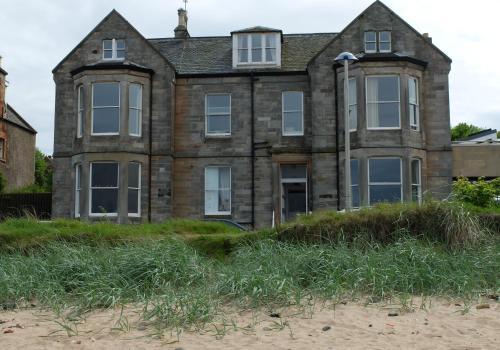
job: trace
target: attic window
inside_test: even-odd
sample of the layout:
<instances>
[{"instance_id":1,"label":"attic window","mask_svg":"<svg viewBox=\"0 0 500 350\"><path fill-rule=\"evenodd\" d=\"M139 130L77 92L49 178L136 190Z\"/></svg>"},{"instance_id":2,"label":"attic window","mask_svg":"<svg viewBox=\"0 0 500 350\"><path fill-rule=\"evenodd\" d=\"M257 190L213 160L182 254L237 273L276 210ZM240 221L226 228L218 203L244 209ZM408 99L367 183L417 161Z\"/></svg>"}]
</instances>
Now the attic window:
<instances>
[{"instance_id":1,"label":"attic window","mask_svg":"<svg viewBox=\"0 0 500 350\"><path fill-rule=\"evenodd\" d=\"M103 41L103 60L121 60L125 59L125 40L121 39L107 39Z\"/></svg>"},{"instance_id":2,"label":"attic window","mask_svg":"<svg viewBox=\"0 0 500 350\"><path fill-rule=\"evenodd\" d=\"M374 53L379 52L384 53L391 52L392 48L391 47L391 31L382 31L378 32L374 31L368 31L364 33L364 45L366 53Z\"/></svg>"},{"instance_id":3,"label":"attic window","mask_svg":"<svg viewBox=\"0 0 500 350\"><path fill-rule=\"evenodd\" d=\"M237 65L280 65L279 58L280 53L279 40L279 33L242 33L236 35L234 54L234 59Z\"/></svg>"}]
</instances>

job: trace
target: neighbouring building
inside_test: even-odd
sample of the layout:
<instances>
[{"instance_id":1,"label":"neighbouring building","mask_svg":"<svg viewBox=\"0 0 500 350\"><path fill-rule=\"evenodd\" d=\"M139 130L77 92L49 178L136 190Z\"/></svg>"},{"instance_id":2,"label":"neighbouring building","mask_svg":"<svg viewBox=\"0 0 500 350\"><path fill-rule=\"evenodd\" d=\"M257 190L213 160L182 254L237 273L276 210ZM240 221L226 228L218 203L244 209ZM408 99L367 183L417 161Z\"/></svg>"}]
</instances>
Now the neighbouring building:
<instances>
[{"instance_id":1,"label":"neighbouring building","mask_svg":"<svg viewBox=\"0 0 500 350\"><path fill-rule=\"evenodd\" d=\"M385 5L377 0L339 33L285 34L280 30L260 26L234 31L223 37L193 37L189 34L186 10L178 10L179 22L171 38L146 39L117 12L113 11L73 49L53 71L56 89L53 214L57 217L79 217L83 219L116 218L117 222L158 221L173 217L201 219L226 218L249 226L260 227L282 222L298 214L315 210L341 210L344 206L344 107L350 110L353 207L367 206L384 201L420 201L425 192L439 199L449 194L452 176L448 76L452 60L436 47L429 36L418 32ZM343 106L343 68L333 61L341 51L351 51L360 60L350 66L349 87L350 106Z\"/></svg>"},{"instance_id":2,"label":"neighbouring building","mask_svg":"<svg viewBox=\"0 0 500 350\"><path fill-rule=\"evenodd\" d=\"M453 178L464 177L475 179L482 177L488 179L500 177L500 141L497 137L497 130L493 129L487 129L471 135L465 138L452 142L453 166Z\"/></svg>"},{"instance_id":3,"label":"neighbouring building","mask_svg":"<svg viewBox=\"0 0 500 350\"><path fill-rule=\"evenodd\" d=\"M6 101L5 95L6 89L6 80L7 72L0 67L0 171L7 180L7 185L6 190L8 191L23 187L34 183L35 161L35 152L36 132L31 125L18 114Z\"/></svg>"}]
</instances>

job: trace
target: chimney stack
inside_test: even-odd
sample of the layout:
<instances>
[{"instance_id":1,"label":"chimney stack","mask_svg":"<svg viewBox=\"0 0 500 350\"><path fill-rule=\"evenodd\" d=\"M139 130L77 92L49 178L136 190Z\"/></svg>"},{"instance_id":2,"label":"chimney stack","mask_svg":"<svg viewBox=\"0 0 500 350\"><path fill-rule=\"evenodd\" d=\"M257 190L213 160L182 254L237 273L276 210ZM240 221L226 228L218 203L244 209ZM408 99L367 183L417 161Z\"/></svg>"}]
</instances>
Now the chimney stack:
<instances>
[{"instance_id":1,"label":"chimney stack","mask_svg":"<svg viewBox=\"0 0 500 350\"><path fill-rule=\"evenodd\" d=\"M187 11L184 9L180 8L179 10L178 8L178 18L179 22L177 27L174 29L175 37L176 38L189 38L190 36L187 27L188 18L187 15Z\"/></svg>"}]
</instances>

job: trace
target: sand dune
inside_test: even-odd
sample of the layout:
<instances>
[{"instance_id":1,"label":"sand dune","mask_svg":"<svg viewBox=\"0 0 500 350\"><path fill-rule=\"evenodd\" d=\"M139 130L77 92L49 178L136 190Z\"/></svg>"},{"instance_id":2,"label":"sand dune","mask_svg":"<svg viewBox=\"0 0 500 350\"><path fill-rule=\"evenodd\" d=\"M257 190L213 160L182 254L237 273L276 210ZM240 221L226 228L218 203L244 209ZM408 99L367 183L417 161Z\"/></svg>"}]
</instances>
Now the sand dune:
<instances>
[{"instance_id":1,"label":"sand dune","mask_svg":"<svg viewBox=\"0 0 500 350\"><path fill-rule=\"evenodd\" d=\"M187 350L216 349L260 349L284 350L289 349L430 349L434 350L445 349L471 350L482 349L500 349L500 309L497 302L492 300L484 301L489 307L476 308L477 304L468 306L460 302L431 299L423 303L414 301L413 306L404 307L379 303L367 305L351 302L334 306L317 305L302 310L292 309L273 310L281 317L271 317L269 311L235 313L229 311L224 318L200 331L183 332L179 335L175 332L164 332L160 338L155 328L142 322L138 310L131 307L125 310L126 317L120 317L120 309L94 312L79 322L62 321L50 313L35 309L0 313L0 349L111 349L180 349Z\"/></svg>"}]
</instances>

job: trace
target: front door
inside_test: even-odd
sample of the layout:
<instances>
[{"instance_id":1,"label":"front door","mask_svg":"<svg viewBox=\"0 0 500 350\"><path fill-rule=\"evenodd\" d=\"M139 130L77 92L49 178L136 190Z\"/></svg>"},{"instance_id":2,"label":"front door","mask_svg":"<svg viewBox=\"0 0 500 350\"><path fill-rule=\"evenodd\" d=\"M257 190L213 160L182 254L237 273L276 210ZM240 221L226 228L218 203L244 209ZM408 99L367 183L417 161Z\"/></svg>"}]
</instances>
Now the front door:
<instances>
[{"instance_id":1,"label":"front door","mask_svg":"<svg viewBox=\"0 0 500 350\"><path fill-rule=\"evenodd\" d=\"M307 213L308 208L307 193L307 169L305 165L281 165L281 222L293 219L299 214Z\"/></svg>"}]
</instances>

